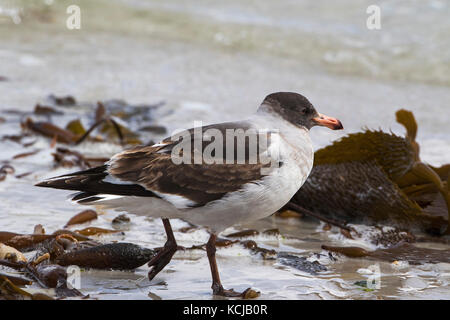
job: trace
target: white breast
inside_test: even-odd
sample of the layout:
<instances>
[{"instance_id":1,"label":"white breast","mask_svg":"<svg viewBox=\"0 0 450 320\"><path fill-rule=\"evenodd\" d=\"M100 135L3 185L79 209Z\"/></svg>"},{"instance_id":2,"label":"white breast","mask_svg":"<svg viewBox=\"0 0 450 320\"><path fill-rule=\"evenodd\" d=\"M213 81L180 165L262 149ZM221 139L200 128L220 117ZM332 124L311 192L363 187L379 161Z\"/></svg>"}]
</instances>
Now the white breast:
<instances>
[{"instance_id":1,"label":"white breast","mask_svg":"<svg viewBox=\"0 0 450 320\"><path fill-rule=\"evenodd\" d=\"M257 220L269 216L285 205L295 194L306 180L313 166L313 150L308 130L296 127L278 119L271 119L263 118L252 122L260 128L279 130L280 135L277 143L271 144L270 149L278 148L281 163L281 167L273 171L257 183L246 184L242 190L231 193L220 199L204 207L190 210L187 215L192 223L208 226L216 233L232 225Z\"/></svg>"}]
</instances>

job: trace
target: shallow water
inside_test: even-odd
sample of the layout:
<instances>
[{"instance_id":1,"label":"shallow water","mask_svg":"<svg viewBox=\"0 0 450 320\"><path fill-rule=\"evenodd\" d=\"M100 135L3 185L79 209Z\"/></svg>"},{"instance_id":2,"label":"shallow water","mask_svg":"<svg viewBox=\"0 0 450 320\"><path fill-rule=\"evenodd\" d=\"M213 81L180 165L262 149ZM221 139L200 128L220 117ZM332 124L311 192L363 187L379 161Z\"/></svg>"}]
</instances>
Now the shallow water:
<instances>
[{"instance_id":1,"label":"shallow water","mask_svg":"<svg viewBox=\"0 0 450 320\"><path fill-rule=\"evenodd\" d=\"M297 91L307 96L320 112L340 118L346 129L341 133L314 128L311 133L316 149L347 133L358 131L362 127L387 129L403 135L403 130L395 121L395 111L401 107L413 111L419 124L418 140L423 161L436 165L450 162L450 133L448 105L450 98L450 39L449 4L443 1L382 1L382 30L370 31L365 28L366 10L371 1L340 1L338 6L312 1L194 1L113 1L79 1L82 14L82 30L68 30L65 26L67 1L48 5L41 1L2 1L0 7L0 75L8 79L0 82L0 116L8 120L0 125L0 135L18 133L20 117L4 110L30 111L49 94L72 95L80 101L123 99L131 103L166 103L155 112L153 124L166 126L169 131L192 126L195 119L208 123L242 118L253 112L267 93L282 90ZM317 222L271 217L251 225L236 227L262 230L278 227L283 236L257 236L253 238L260 246L304 255L314 259L314 253L324 254L319 261L329 266L329 272L313 276L251 254L239 245L218 250L219 269L225 286L243 290L249 286L262 291L262 299L334 299L449 298L449 264L400 265L363 259L339 258L337 262L330 261L320 245L357 245L375 249L368 239L350 241L333 229L325 233ZM0 184L0 230L28 233L40 222L49 233L59 229L81 208L66 201L68 192L35 188L33 184L45 177L61 174L72 169L53 169L49 139L40 138L32 147L24 148L12 141L0 141L0 161L10 161L18 174L30 171L34 173L21 179L10 176ZM152 283L146 279L147 266L132 272L82 271L82 292L101 299L129 298L142 299L211 299L209 268L204 251L195 250L177 253L169 266ZM132 223L124 236L113 235L101 237L104 241L127 241L150 247L160 247L165 240L161 222L130 215ZM187 225L181 221L173 221L175 234L180 245L187 247L207 241L207 232L201 229L188 233L175 231ZM353 284L367 277L367 267L378 263L381 271L381 289L368 292ZM95 145L87 143L78 148L86 154L109 156L121 149L112 144ZM109 228L116 213L108 210L90 225ZM61 122L80 116L86 121L91 108L67 111ZM40 148L39 154L11 161L14 155ZM163 136L147 134L144 141L157 140ZM445 249L444 245L422 243L419 245Z\"/></svg>"}]
</instances>

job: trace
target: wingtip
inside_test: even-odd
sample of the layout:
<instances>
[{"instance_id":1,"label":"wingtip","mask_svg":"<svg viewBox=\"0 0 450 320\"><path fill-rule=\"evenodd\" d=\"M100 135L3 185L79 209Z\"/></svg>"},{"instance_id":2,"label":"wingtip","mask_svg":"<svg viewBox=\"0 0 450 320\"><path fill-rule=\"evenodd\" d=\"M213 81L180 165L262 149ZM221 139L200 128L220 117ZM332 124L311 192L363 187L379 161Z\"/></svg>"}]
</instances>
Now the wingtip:
<instances>
[{"instance_id":1,"label":"wingtip","mask_svg":"<svg viewBox=\"0 0 450 320\"><path fill-rule=\"evenodd\" d=\"M34 186L41 187L53 187L53 183L56 181L60 178L67 176L68 175L62 175L60 176L52 177L40 182L35 184Z\"/></svg>"},{"instance_id":2,"label":"wingtip","mask_svg":"<svg viewBox=\"0 0 450 320\"><path fill-rule=\"evenodd\" d=\"M37 183L33 186L42 187L46 187L48 186L48 182L47 181L44 181Z\"/></svg>"}]
</instances>

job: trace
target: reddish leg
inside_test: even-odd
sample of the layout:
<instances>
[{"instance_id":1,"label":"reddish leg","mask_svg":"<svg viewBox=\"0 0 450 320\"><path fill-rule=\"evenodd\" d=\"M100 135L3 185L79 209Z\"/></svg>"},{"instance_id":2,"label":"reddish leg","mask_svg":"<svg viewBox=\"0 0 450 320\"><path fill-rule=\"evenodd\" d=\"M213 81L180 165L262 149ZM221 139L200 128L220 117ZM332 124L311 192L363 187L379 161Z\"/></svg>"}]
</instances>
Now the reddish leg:
<instances>
[{"instance_id":1,"label":"reddish leg","mask_svg":"<svg viewBox=\"0 0 450 320\"><path fill-rule=\"evenodd\" d=\"M247 297L247 294L251 291L257 295L260 295L249 288L242 293L234 291L233 289L228 290L224 289L221 283L218 269L215 257L216 248L215 244L217 237L215 234L211 234L211 235L206 245L207 254L211 270L212 278L212 286L213 294L216 295L228 297ZM254 295L249 295L248 297L254 297Z\"/></svg>"},{"instance_id":2,"label":"reddish leg","mask_svg":"<svg viewBox=\"0 0 450 320\"><path fill-rule=\"evenodd\" d=\"M152 267L148 274L149 280L152 280L171 260L178 248L172 229L168 218L164 218L162 219L167 236L167 240L163 248L158 252L156 256L151 259L148 263L148 266Z\"/></svg>"}]
</instances>

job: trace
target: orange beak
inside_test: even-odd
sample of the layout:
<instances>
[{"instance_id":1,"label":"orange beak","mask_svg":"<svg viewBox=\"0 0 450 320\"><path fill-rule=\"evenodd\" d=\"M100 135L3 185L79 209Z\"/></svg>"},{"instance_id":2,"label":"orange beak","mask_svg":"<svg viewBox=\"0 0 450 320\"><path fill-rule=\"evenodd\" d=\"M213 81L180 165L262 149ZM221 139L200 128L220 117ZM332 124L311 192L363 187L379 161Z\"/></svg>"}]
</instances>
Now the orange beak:
<instances>
[{"instance_id":1,"label":"orange beak","mask_svg":"<svg viewBox=\"0 0 450 320\"><path fill-rule=\"evenodd\" d=\"M312 119L317 125L321 126L325 126L333 130L338 130L343 129L343 125L342 124L338 119L327 116L319 113L318 116Z\"/></svg>"}]
</instances>

